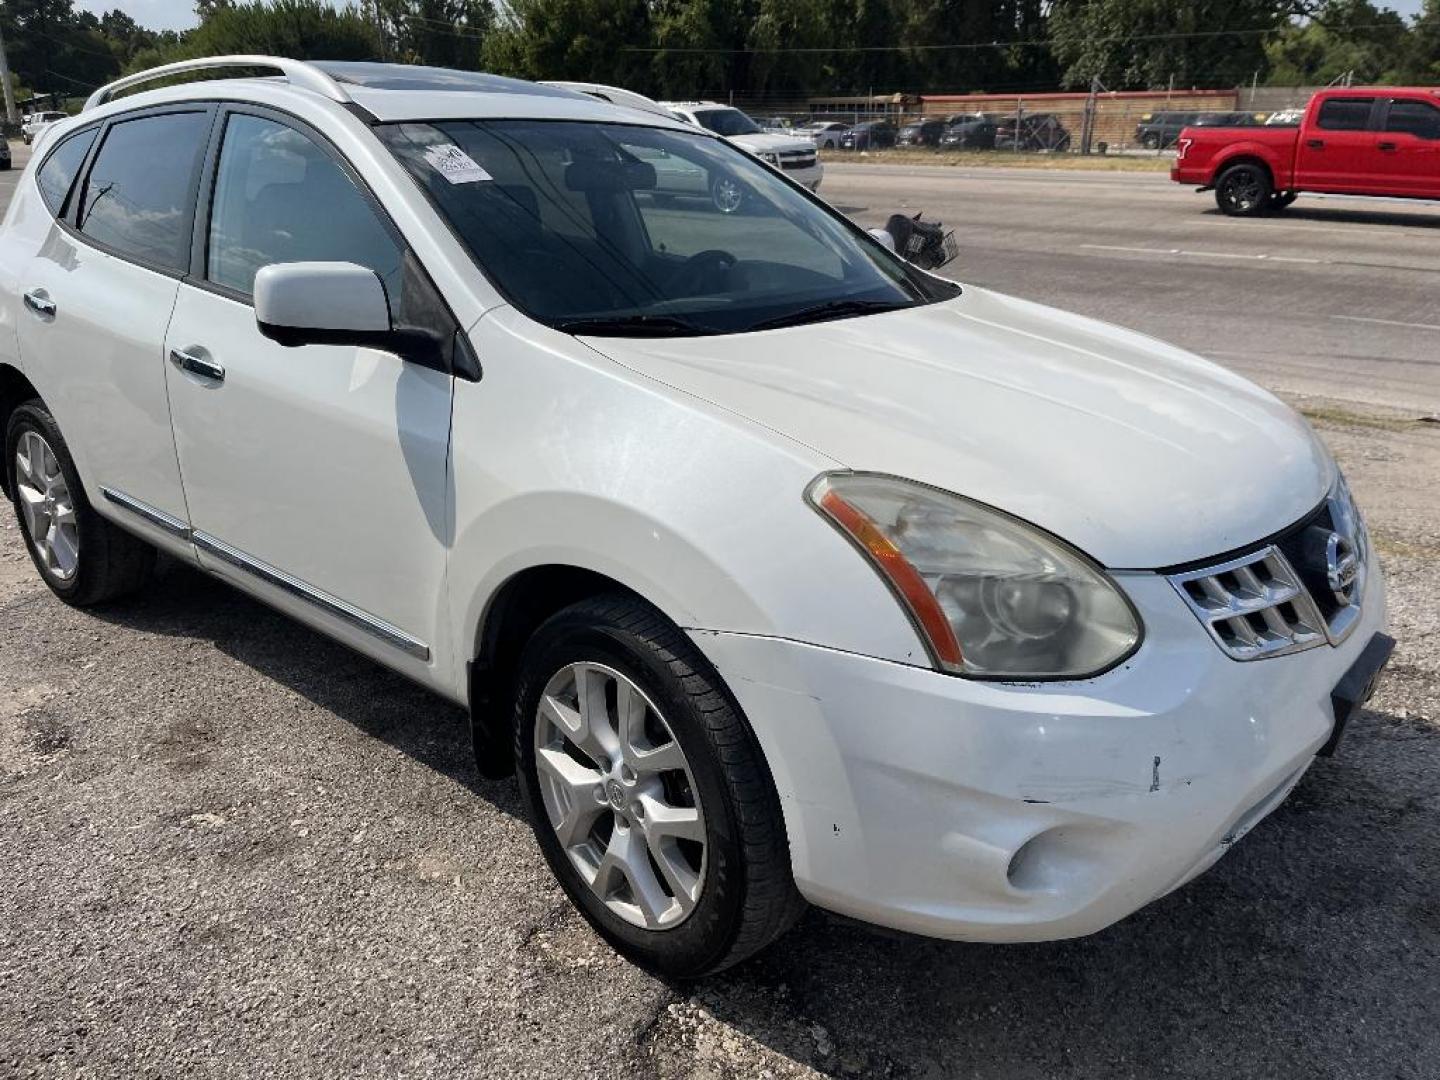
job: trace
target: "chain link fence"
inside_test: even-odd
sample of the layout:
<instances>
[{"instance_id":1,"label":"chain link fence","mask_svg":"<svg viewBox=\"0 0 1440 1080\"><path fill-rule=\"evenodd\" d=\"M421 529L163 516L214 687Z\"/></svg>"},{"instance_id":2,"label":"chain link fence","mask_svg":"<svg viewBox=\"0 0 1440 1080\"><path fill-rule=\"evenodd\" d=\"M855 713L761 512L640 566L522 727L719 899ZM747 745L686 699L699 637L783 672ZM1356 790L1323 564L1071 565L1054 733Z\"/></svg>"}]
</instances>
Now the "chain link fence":
<instances>
[{"instance_id":1,"label":"chain link fence","mask_svg":"<svg viewBox=\"0 0 1440 1080\"><path fill-rule=\"evenodd\" d=\"M770 101L731 101L766 127L807 131L824 150L842 153L897 148L916 152L966 150L1021 154L1161 154L1172 150L1184 126L1242 126L1295 122L1315 87L1184 91L943 95L895 95L803 99L787 103ZM825 130L806 125L830 124Z\"/></svg>"}]
</instances>

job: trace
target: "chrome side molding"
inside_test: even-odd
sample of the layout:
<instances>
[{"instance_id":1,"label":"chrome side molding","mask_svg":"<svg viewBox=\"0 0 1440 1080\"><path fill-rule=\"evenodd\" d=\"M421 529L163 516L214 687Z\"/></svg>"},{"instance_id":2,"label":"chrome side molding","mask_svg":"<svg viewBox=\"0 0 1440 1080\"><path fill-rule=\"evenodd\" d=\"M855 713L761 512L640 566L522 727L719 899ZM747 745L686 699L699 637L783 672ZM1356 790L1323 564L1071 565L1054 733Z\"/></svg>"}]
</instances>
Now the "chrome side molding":
<instances>
[{"instance_id":1,"label":"chrome side molding","mask_svg":"<svg viewBox=\"0 0 1440 1080\"><path fill-rule=\"evenodd\" d=\"M314 606L330 616L340 620L422 661L429 661L430 647L398 628L249 555L202 531L194 530L190 538L196 547Z\"/></svg>"},{"instance_id":2,"label":"chrome side molding","mask_svg":"<svg viewBox=\"0 0 1440 1080\"><path fill-rule=\"evenodd\" d=\"M191 528L187 523L161 510L121 492L107 487L100 488L106 500L136 515L151 524L182 540L191 540Z\"/></svg>"},{"instance_id":3,"label":"chrome side molding","mask_svg":"<svg viewBox=\"0 0 1440 1080\"><path fill-rule=\"evenodd\" d=\"M346 623L411 656L423 661L431 659L429 647L393 625L257 559L202 531L192 529L186 522L115 489L101 487L106 500L179 539L192 542L196 547L299 599L303 600L330 616Z\"/></svg>"}]
</instances>

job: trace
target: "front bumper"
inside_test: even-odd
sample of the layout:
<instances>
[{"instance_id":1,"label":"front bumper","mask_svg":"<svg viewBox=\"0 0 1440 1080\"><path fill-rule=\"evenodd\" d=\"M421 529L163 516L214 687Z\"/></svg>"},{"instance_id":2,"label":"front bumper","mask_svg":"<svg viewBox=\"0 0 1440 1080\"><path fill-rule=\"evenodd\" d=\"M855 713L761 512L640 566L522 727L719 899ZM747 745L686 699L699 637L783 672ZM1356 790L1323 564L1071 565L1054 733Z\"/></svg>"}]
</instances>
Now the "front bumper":
<instances>
[{"instance_id":1,"label":"front bumper","mask_svg":"<svg viewBox=\"0 0 1440 1080\"><path fill-rule=\"evenodd\" d=\"M802 185L813 192L817 191L823 178L823 166L818 160L815 164L807 168L795 169L784 169L783 174L792 180Z\"/></svg>"},{"instance_id":2,"label":"front bumper","mask_svg":"<svg viewBox=\"0 0 1440 1080\"><path fill-rule=\"evenodd\" d=\"M745 710L771 768L784 811L797 887L814 904L881 925L942 938L1000 942L1068 938L1100 930L1204 871L1287 795L1332 733L1331 691L1385 620L1383 584L1373 565L1363 620L1345 643L1259 661L1238 662L1225 657L1162 576L1144 573L1117 574L1145 619L1147 638L1131 660L1098 678L1081 682L1020 685L981 682L774 638L692 631Z\"/></svg>"}]
</instances>

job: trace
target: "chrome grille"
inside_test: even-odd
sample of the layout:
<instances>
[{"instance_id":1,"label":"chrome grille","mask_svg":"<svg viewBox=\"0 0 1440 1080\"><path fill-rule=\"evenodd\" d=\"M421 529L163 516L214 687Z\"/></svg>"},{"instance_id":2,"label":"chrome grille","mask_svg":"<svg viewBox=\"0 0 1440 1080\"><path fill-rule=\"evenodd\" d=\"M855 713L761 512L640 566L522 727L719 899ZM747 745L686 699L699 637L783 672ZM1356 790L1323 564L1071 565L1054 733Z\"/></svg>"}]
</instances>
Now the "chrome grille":
<instances>
[{"instance_id":1,"label":"chrome grille","mask_svg":"<svg viewBox=\"0 0 1440 1080\"><path fill-rule=\"evenodd\" d=\"M1237 659L1248 660L1298 651L1326 641L1325 622L1290 564L1276 547L1270 545L1253 553L1217 565L1170 576L1170 581L1225 652Z\"/></svg>"},{"instance_id":2,"label":"chrome grille","mask_svg":"<svg viewBox=\"0 0 1440 1080\"><path fill-rule=\"evenodd\" d=\"M782 151L779 155L779 163L782 169L806 169L814 166L817 159L816 151Z\"/></svg>"},{"instance_id":3,"label":"chrome grille","mask_svg":"<svg viewBox=\"0 0 1440 1080\"><path fill-rule=\"evenodd\" d=\"M1363 522L1342 479L1325 503L1305 519L1257 549L1219 563L1168 573L1168 580L1223 650L1235 660L1253 660L1300 651L1326 642L1338 646L1359 624L1369 561L1369 544Z\"/></svg>"}]
</instances>

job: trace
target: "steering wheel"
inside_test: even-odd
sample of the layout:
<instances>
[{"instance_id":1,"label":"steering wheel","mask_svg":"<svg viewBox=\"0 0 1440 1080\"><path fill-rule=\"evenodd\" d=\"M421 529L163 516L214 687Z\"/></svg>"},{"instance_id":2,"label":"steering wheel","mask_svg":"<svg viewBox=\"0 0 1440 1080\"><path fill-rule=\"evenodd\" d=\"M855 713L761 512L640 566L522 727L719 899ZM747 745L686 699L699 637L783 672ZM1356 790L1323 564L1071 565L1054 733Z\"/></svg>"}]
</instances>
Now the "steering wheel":
<instances>
[{"instance_id":1,"label":"steering wheel","mask_svg":"<svg viewBox=\"0 0 1440 1080\"><path fill-rule=\"evenodd\" d=\"M694 254L678 267L671 280L671 290L675 295L684 296L696 295L711 291L712 279L721 281L735 265L737 260L733 254L719 249L707 249Z\"/></svg>"}]
</instances>

